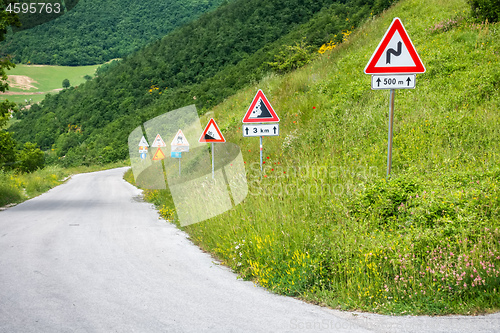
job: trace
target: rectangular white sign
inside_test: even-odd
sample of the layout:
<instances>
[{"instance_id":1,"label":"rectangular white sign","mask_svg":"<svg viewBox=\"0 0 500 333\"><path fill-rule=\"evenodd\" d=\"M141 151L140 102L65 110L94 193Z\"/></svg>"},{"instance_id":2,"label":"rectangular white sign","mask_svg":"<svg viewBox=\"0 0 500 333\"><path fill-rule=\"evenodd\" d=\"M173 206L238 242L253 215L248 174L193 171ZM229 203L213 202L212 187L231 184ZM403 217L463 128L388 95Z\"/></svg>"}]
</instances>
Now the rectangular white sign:
<instances>
[{"instance_id":1,"label":"rectangular white sign","mask_svg":"<svg viewBox=\"0 0 500 333\"><path fill-rule=\"evenodd\" d=\"M414 89L416 84L416 74L388 74L386 75L372 75L371 82L371 90L388 89Z\"/></svg>"},{"instance_id":2,"label":"rectangular white sign","mask_svg":"<svg viewBox=\"0 0 500 333\"><path fill-rule=\"evenodd\" d=\"M244 124L243 127L243 136L245 137L249 137L272 136L279 136L279 123L274 123L276 124Z\"/></svg>"}]
</instances>

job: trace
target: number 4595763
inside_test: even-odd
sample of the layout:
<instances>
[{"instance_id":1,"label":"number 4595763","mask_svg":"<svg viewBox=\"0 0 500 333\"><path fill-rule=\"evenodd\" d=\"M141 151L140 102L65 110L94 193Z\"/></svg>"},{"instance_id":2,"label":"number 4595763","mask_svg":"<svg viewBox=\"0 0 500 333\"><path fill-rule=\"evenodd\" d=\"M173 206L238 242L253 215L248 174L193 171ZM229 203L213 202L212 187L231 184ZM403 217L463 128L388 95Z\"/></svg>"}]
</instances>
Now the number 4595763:
<instances>
[{"instance_id":1,"label":"number 4595763","mask_svg":"<svg viewBox=\"0 0 500 333\"><path fill-rule=\"evenodd\" d=\"M33 14L38 13L42 14L43 13L48 14L52 13L56 13L56 14L61 12L61 3L10 3L5 10L8 12L18 14L22 12L23 14L29 13Z\"/></svg>"}]
</instances>

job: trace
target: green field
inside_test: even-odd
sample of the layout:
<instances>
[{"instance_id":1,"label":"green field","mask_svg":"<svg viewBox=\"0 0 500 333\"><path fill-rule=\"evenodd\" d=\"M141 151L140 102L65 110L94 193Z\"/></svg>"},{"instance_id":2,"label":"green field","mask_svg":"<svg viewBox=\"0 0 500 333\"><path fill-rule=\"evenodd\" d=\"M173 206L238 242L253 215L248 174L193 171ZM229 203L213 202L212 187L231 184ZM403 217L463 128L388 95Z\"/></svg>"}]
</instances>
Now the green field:
<instances>
[{"instance_id":1,"label":"green field","mask_svg":"<svg viewBox=\"0 0 500 333\"><path fill-rule=\"evenodd\" d=\"M44 96L50 92L58 92L54 89L61 89L63 79L69 79L71 85L76 86L86 81L83 76L88 75L93 77L95 70L101 65L85 66L78 66L74 67L66 66L23 65L19 65L6 72L11 79L9 82L10 86L8 94L0 94L0 101L7 100L17 103L24 103L26 99L31 99L33 103L37 103L43 100ZM13 85L12 76L23 76L35 81L30 82L30 87L26 86L22 87ZM20 95L8 95L9 92L18 93L25 93Z\"/></svg>"}]
</instances>

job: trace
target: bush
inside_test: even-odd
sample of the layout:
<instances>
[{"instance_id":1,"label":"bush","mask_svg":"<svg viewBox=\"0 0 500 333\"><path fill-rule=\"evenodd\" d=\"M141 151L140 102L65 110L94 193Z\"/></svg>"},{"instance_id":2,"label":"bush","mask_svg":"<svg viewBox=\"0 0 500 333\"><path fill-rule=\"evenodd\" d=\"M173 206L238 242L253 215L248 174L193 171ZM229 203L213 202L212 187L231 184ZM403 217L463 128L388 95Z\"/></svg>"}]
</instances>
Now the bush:
<instances>
[{"instance_id":1,"label":"bush","mask_svg":"<svg viewBox=\"0 0 500 333\"><path fill-rule=\"evenodd\" d=\"M500 0L468 0L468 2L471 7L472 12L474 16L482 21L486 21L487 20L492 23L500 21Z\"/></svg>"},{"instance_id":2,"label":"bush","mask_svg":"<svg viewBox=\"0 0 500 333\"><path fill-rule=\"evenodd\" d=\"M0 207L4 206L11 203L16 203L22 201L23 197L21 190L15 180L12 172L5 172L0 170Z\"/></svg>"},{"instance_id":3,"label":"bush","mask_svg":"<svg viewBox=\"0 0 500 333\"><path fill-rule=\"evenodd\" d=\"M19 162L18 169L22 172L29 173L35 171L44 167L45 158L44 157L44 153L33 143L28 142L24 144L23 150L19 153Z\"/></svg>"},{"instance_id":4,"label":"bush","mask_svg":"<svg viewBox=\"0 0 500 333\"><path fill-rule=\"evenodd\" d=\"M15 146L15 142L12 138L11 133L0 131L0 170L8 170L13 168L15 164L16 160Z\"/></svg>"},{"instance_id":5,"label":"bush","mask_svg":"<svg viewBox=\"0 0 500 333\"><path fill-rule=\"evenodd\" d=\"M307 45L303 39L300 43L296 42L295 45L291 46L284 45L282 49L279 54L275 55L275 62L268 63L270 67L274 70L279 73L285 73L299 68L309 63L312 59L312 55L310 51L311 47Z\"/></svg>"}]
</instances>

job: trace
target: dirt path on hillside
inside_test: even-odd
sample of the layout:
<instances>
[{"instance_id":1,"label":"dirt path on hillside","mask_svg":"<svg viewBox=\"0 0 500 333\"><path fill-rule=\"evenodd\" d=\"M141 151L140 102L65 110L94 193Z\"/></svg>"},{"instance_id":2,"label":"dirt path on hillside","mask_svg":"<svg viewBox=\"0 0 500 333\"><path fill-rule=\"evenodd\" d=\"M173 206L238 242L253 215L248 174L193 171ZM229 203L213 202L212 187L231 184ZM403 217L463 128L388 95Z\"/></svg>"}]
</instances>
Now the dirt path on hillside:
<instances>
[{"instance_id":1,"label":"dirt path on hillside","mask_svg":"<svg viewBox=\"0 0 500 333\"><path fill-rule=\"evenodd\" d=\"M0 92L0 96L5 95L37 95L49 93L54 92L58 92L64 89L62 88L57 88L59 89L54 89L50 91L46 92L16 92L8 91L1 93Z\"/></svg>"},{"instance_id":2,"label":"dirt path on hillside","mask_svg":"<svg viewBox=\"0 0 500 333\"><path fill-rule=\"evenodd\" d=\"M15 88L26 90L34 89L38 89L37 87L32 84L37 83L39 83L38 82L31 78L27 76L21 75L9 75L7 81L10 87Z\"/></svg>"}]
</instances>

